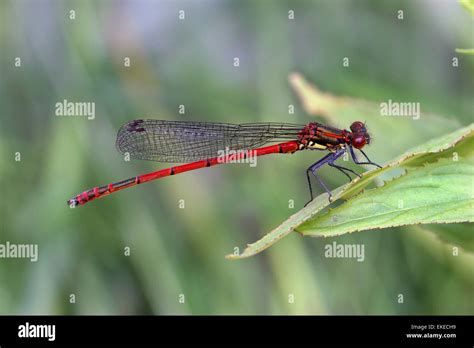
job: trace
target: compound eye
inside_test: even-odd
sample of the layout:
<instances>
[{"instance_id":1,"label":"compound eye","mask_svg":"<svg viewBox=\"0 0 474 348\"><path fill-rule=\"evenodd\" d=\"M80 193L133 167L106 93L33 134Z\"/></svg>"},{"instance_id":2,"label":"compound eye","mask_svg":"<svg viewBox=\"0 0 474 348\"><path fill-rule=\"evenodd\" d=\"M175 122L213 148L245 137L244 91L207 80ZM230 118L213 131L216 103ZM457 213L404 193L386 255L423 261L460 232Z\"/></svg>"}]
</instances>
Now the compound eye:
<instances>
[{"instance_id":1,"label":"compound eye","mask_svg":"<svg viewBox=\"0 0 474 348\"><path fill-rule=\"evenodd\" d=\"M352 146L356 148L357 149L361 149L366 144L366 140L364 136L360 135L356 136L352 139Z\"/></svg>"},{"instance_id":2,"label":"compound eye","mask_svg":"<svg viewBox=\"0 0 474 348\"><path fill-rule=\"evenodd\" d=\"M352 132L357 132L363 130L365 130L365 126L363 122L357 121L356 121L351 124L350 128Z\"/></svg>"}]
</instances>

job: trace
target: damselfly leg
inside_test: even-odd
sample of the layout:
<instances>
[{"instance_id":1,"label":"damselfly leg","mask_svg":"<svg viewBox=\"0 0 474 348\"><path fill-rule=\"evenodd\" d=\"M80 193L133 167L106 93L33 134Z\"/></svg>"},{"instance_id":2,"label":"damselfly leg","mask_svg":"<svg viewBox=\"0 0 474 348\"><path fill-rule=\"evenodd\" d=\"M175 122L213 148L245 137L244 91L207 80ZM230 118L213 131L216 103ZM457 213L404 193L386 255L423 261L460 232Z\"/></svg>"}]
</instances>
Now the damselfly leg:
<instances>
[{"instance_id":1,"label":"damselfly leg","mask_svg":"<svg viewBox=\"0 0 474 348\"><path fill-rule=\"evenodd\" d=\"M347 151L344 149L340 149L330 153L317 162L310 166L306 171L307 177L310 193L310 199L305 205L307 205L314 199L310 177L310 173L316 178L318 182L324 189L328 193L329 197L328 198L330 202L332 197L331 192L316 172L318 170L327 163L331 165L335 164L333 162L343 155ZM340 167L342 168L338 170L340 170L344 167ZM348 168L343 168L346 169Z\"/></svg>"},{"instance_id":2,"label":"damselfly leg","mask_svg":"<svg viewBox=\"0 0 474 348\"><path fill-rule=\"evenodd\" d=\"M353 146L349 146L350 153L353 160L355 164L361 165L365 164L377 166L378 168L382 168L381 166L371 161L365 153L365 152L360 149L358 149L363 155L367 160L367 162L360 162L356 156L356 155L352 147Z\"/></svg>"},{"instance_id":3,"label":"damselfly leg","mask_svg":"<svg viewBox=\"0 0 474 348\"><path fill-rule=\"evenodd\" d=\"M339 166L331 162L329 162L328 165L337 169L340 171L349 178L349 181L352 181L352 179L349 174L348 174L344 171L348 171L353 174L361 178L361 175L351 169L345 167Z\"/></svg>"},{"instance_id":4,"label":"damselfly leg","mask_svg":"<svg viewBox=\"0 0 474 348\"><path fill-rule=\"evenodd\" d=\"M348 177L349 181L353 180L350 175L346 172L349 172L361 178L361 175L349 168L344 167L338 165L334 163L336 160L347 152L347 148L342 148L338 150L327 155L320 160L309 167L306 172L307 176L310 193L310 200L305 205L305 206L309 204L314 198L309 174L311 173L317 180L318 182L328 194L330 202L332 198L331 192L316 172L318 170L327 163L330 166L337 169L341 172ZM362 162L358 160L352 147L349 145L349 150L354 163L361 165L362 164L367 164L374 165L380 168L383 168L375 163L371 161L365 153L360 149L358 149L364 156L367 160L367 162Z\"/></svg>"}]
</instances>

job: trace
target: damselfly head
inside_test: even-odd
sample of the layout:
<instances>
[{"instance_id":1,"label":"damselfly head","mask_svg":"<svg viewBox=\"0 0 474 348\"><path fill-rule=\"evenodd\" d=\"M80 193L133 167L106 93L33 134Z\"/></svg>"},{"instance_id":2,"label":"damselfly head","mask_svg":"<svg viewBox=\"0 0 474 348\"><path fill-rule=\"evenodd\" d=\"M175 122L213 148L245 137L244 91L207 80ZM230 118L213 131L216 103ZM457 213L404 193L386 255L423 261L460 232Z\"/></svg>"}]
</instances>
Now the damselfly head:
<instances>
[{"instance_id":1,"label":"damselfly head","mask_svg":"<svg viewBox=\"0 0 474 348\"><path fill-rule=\"evenodd\" d=\"M366 144L370 144L370 136L367 132L366 127L364 123L359 121L356 121L351 124L350 128L352 132L350 139L351 139L351 145L356 148L359 149L363 148Z\"/></svg>"}]
</instances>

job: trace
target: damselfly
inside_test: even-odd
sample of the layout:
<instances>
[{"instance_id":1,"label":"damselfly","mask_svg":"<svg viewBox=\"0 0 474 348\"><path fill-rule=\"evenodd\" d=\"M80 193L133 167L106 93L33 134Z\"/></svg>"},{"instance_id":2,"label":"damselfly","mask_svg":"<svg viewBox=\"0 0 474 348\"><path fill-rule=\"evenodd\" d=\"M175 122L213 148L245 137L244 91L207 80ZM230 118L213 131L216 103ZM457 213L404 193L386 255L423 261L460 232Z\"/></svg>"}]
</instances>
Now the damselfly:
<instances>
[{"instance_id":1,"label":"damselfly","mask_svg":"<svg viewBox=\"0 0 474 348\"><path fill-rule=\"evenodd\" d=\"M309 167L306 172L310 194L310 202L314 196L309 175L313 175L328 194L331 202L331 192L316 172L325 164L337 169L351 180L350 173L360 177L354 170L335 164L336 160L348 152L355 163L380 166L370 160L362 150L364 146L370 144L371 139L363 122L357 121L350 126L350 131L334 128L315 122L303 126L293 124L263 123L239 124L152 120L133 120L123 125L118 131L116 146L119 152L132 158L165 162L188 162L188 163L137 176L118 182L96 187L82 193L67 201L69 206L74 207L123 189L161 178L193 170L235 161L235 154L218 155L223 151L231 150L243 156L260 156L278 153L293 153L303 150L325 150L330 152ZM358 161L354 149L361 152L367 161Z\"/></svg>"}]
</instances>

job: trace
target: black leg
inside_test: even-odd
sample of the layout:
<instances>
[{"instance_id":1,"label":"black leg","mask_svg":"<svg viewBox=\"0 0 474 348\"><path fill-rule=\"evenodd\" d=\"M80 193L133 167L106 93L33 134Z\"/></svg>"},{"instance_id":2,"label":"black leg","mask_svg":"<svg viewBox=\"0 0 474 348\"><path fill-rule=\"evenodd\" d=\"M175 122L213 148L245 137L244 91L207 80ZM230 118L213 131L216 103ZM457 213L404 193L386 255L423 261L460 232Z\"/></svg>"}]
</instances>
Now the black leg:
<instances>
[{"instance_id":1,"label":"black leg","mask_svg":"<svg viewBox=\"0 0 474 348\"><path fill-rule=\"evenodd\" d=\"M349 151L350 149L351 156L354 162L355 163L359 165L366 164L377 166L377 167L382 168L381 166L371 161L365 153L360 149L359 150L364 156L367 160L369 162L360 162L357 158L353 149L352 146L349 146Z\"/></svg>"},{"instance_id":2,"label":"black leg","mask_svg":"<svg viewBox=\"0 0 474 348\"><path fill-rule=\"evenodd\" d=\"M317 179L318 182L324 189L328 194L329 203L330 201L331 203L332 195L329 189L328 188L318 175L314 172L312 172L313 176ZM303 206L306 206L314 199L312 191L311 184L310 180L309 173L311 170L311 166L307 171L307 175L310 191L310 200Z\"/></svg>"},{"instance_id":3,"label":"black leg","mask_svg":"<svg viewBox=\"0 0 474 348\"><path fill-rule=\"evenodd\" d=\"M328 193L329 197L328 197L331 202L332 195L329 189L321 179L315 172L327 163L333 164L334 161L345 153L346 151L345 149L341 149L337 151L330 153L317 162L310 166L307 170L307 177L310 190L310 194L311 198L305 205L307 205L314 199L311 184L309 173L311 172L318 182L324 189Z\"/></svg>"},{"instance_id":4,"label":"black leg","mask_svg":"<svg viewBox=\"0 0 474 348\"><path fill-rule=\"evenodd\" d=\"M307 205L314 199L310 177L310 173L314 175L317 179L320 184L326 191L330 196L330 191L329 191L324 183L322 183L321 179L315 173L315 171L325 164L333 157L333 153L330 153L309 167L306 172L307 176L308 184L310 192L310 200L304 205L306 206Z\"/></svg>"},{"instance_id":5,"label":"black leg","mask_svg":"<svg viewBox=\"0 0 474 348\"><path fill-rule=\"evenodd\" d=\"M306 172L307 178L310 194L310 199L304 206L308 205L313 199L313 195L311 182L310 177L311 167L309 167Z\"/></svg>"},{"instance_id":6,"label":"black leg","mask_svg":"<svg viewBox=\"0 0 474 348\"><path fill-rule=\"evenodd\" d=\"M378 166L376 167L382 168L381 166L371 161L365 153L365 152L360 149L359 150L367 160L368 162L366 163L373 165Z\"/></svg>"},{"instance_id":7,"label":"black leg","mask_svg":"<svg viewBox=\"0 0 474 348\"><path fill-rule=\"evenodd\" d=\"M348 171L357 176L360 178L361 178L361 175L350 169L345 167L339 166L331 162L329 162L328 165L337 169L340 171L349 178L349 181L352 181L352 178L344 171Z\"/></svg>"}]
</instances>

